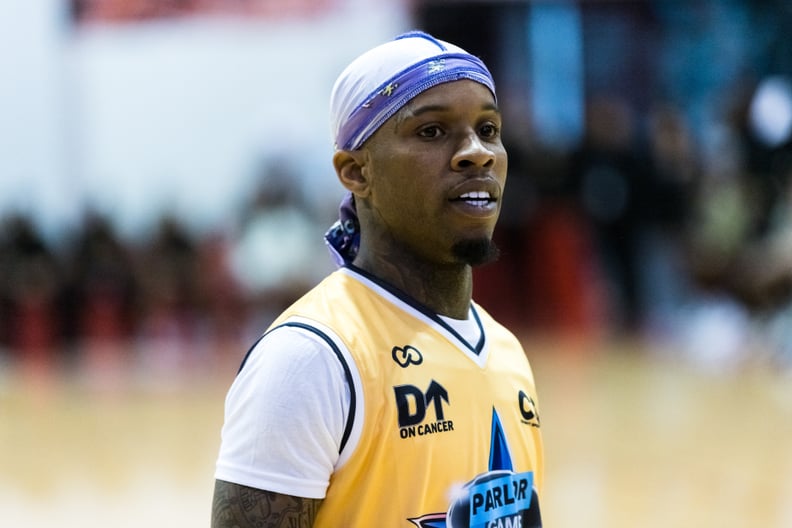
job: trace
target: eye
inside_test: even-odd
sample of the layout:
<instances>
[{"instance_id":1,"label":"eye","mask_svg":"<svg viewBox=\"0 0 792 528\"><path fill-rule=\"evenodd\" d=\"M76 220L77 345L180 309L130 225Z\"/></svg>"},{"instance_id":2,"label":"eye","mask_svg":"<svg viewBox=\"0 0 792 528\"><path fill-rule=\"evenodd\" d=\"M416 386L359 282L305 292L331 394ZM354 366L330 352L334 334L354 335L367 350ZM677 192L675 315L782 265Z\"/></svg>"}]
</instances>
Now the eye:
<instances>
[{"instance_id":1,"label":"eye","mask_svg":"<svg viewBox=\"0 0 792 528\"><path fill-rule=\"evenodd\" d=\"M480 135L485 138L494 138L498 136L500 131L499 127L492 123L487 123L480 127L479 132Z\"/></svg>"},{"instance_id":2,"label":"eye","mask_svg":"<svg viewBox=\"0 0 792 528\"><path fill-rule=\"evenodd\" d=\"M443 131L439 126L435 125L431 125L420 129L418 132L418 135L423 138L430 139L436 138L442 135Z\"/></svg>"}]
</instances>

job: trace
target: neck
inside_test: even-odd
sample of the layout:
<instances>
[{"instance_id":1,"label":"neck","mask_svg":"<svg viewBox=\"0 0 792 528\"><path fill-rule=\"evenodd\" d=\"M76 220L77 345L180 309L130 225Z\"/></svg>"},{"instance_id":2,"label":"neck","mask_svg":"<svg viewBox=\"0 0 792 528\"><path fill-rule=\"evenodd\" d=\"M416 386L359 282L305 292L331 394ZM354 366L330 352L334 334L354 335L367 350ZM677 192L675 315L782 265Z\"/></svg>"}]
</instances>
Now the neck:
<instances>
[{"instance_id":1,"label":"neck","mask_svg":"<svg viewBox=\"0 0 792 528\"><path fill-rule=\"evenodd\" d=\"M406 258L402 255L399 259L389 258L364 252L355 259L354 265L397 288L438 314L457 319L467 318L472 296L472 268L466 264L439 265L416 258Z\"/></svg>"}]
</instances>

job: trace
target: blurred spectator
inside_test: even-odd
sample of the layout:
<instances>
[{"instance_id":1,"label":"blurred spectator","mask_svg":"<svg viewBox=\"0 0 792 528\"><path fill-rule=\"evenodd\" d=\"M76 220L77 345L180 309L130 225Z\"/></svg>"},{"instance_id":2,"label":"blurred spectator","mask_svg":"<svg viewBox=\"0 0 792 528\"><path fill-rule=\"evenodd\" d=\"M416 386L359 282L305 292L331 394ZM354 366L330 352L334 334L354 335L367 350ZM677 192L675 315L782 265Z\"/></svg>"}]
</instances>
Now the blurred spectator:
<instances>
[{"instance_id":1,"label":"blurred spectator","mask_svg":"<svg viewBox=\"0 0 792 528\"><path fill-rule=\"evenodd\" d=\"M111 371L117 372L126 355L127 347L136 327L137 319L138 286L131 254L126 246L120 241L108 219L92 212L87 212L80 232L64 260L65 282L60 301L60 311L63 324L65 341L79 354L78 360L84 361L101 377L109 376Z\"/></svg>"},{"instance_id":2,"label":"blurred spectator","mask_svg":"<svg viewBox=\"0 0 792 528\"><path fill-rule=\"evenodd\" d=\"M785 137L778 137L772 144L762 139L750 122L750 108L755 102L756 91L750 91L747 97L738 98L722 131L722 142L716 145L718 160L710 164L698 196L698 220L692 252L695 278L705 287L718 289L734 296L752 311L773 309L789 301L790 295L788 283L792 274L788 248L790 176L792 172L792 146L789 127Z\"/></svg>"},{"instance_id":3,"label":"blurred spectator","mask_svg":"<svg viewBox=\"0 0 792 528\"><path fill-rule=\"evenodd\" d=\"M0 325L0 342L8 346L14 358L36 369L47 369L55 363L60 331L56 301L61 282L60 270L56 256L37 232L34 226L28 218L15 215L5 220L0 241Z\"/></svg>"},{"instance_id":4,"label":"blurred spectator","mask_svg":"<svg viewBox=\"0 0 792 528\"><path fill-rule=\"evenodd\" d=\"M207 351L210 355L232 349L236 352L239 345L245 338L245 326L248 316L248 309L245 303L247 293L233 274L231 267L230 256L232 241L222 233L211 233L198 241L197 256L198 289L197 296L201 315L201 341L218 348L214 351Z\"/></svg>"},{"instance_id":5,"label":"blurred spectator","mask_svg":"<svg viewBox=\"0 0 792 528\"><path fill-rule=\"evenodd\" d=\"M688 342L689 354L694 358L706 357L709 367L733 366L762 356L763 349L775 357L786 355L786 364L792 364L791 330L792 296L792 212L789 187L791 169L788 139L769 145L759 140L749 122L756 91L752 84L749 90L743 84L733 91L732 105L718 124L709 131L711 138L701 183L695 197L695 207L688 250L692 277L699 288L697 295L681 313L679 332Z\"/></svg>"},{"instance_id":6,"label":"blurred spectator","mask_svg":"<svg viewBox=\"0 0 792 528\"><path fill-rule=\"evenodd\" d=\"M685 250L691 224L695 193L701 179L702 167L698 146L688 121L681 108L669 102L660 101L654 104L650 110L647 121L647 153L648 157L645 211L646 221L641 238L642 289L645 299L647 331L664 333L670 331L675 312L687 301L692 292L692 287Z\"/></svg>"},{"instance_id":7,"label":"blurred spectator","mask_svg":"<svg viewBox=\"0 0 792 528\"><path fill-rule=\"evenodd\" d=\"M571 184L587 222L592 228L596 252L601 264L608 288L609 317L615 330L630 332L639 329L645 314L645 300L642 296L639 263L640 236L646 222L647 184L647 161L639 154L635 118L627 102L612 96L598 96L590 100L586 109L584 137L581 144L571 155Z\"/></svg>"},{"instance_id":8,"label":"blurred spectator","mask_svg":"<svg viewBox=\"0 0 792 528\"><path fill-rule=\"evenodd\" d=\"M139 251L137 273L141 289L142 317L138 331L141 357L147 369L169 371L181 369L194 351L198 317L197 313L199 284L198 252L196 242L186 228L173 216L165 216L161 220L155 233Z\"/></svg>"},{"instance_id":9,"label":"blurred spectator","mask_svg":"<svg viewBox=\"0 0 792 528\"><path fill-rule=\"evenodd\" d=\"M690 219L693 193L700 178L702 167L692 130L685 116L680 108L670 103L660 102L651 107L648 117L648 167L649 171L646 194L652 198L646 201L647 208L647 224L673 236L684 234Z\"/></svg>"},{"instance_id":10,"label":"blurred spectator","mask_svg":"<svg viewBox=\"0 0 792 528\"><path fill-rule=\"evenodd\" d=\"M132 337L136 324L138 286L131 254L126 246L117 236L107 218L88 212L81 230L65 260L66 281L62 301L65 336L68 342L87 340L124 340Z\"/></svg>"},{"instance_id":11,"label":"blurred spectator","mask_svg":"<svg viewBox=\"0 0 792 528\"><path fill-rule=\"evenodd\" d=\"M739 298L755 311L771 311L781 308L787 304L792 296L792 188L788 187L782 194L784 201L774 208L773 221L763 237L753 240L748 240L735 256L732 271L732 287Z\"/></svg>"},{"instance_id":12,"label":"blurred spectator","mask_svg":"<svg viewBox=\"0 0 792 528\"><path fill-rule=\"evenodd\" d=\"M252 332L262 332L272 319L297 298L299 294L317 283L332 268L332 262L326 251L322 237L328 226L319 224L307 208L300 191L299 178L288 164L276 160L265 167L257 192L248 207L242 213L235 244L231 249L231 264L234 275L249 295L253 311Z\"/></svg>"}]
</instances>

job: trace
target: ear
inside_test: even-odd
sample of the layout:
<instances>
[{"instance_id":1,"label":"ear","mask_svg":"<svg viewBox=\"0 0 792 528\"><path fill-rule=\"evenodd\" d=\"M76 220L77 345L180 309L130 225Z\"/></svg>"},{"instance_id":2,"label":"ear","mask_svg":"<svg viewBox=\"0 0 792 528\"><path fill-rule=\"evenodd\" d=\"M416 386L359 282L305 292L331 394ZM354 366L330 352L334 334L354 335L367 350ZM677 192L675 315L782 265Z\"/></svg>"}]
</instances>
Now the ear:
<instances>
[{"instance_id":1,"label":"ear","mask_svg":"<svg viewBox=\"0 0 792 528\"><path fill-rule=\"evenodd\" d=\"M366 197L370 192L370 183L367 172L365 151L361 150L352 151L344 150L335 151L333 158L333 164L340 182L344 187L355 195L361 197Z\"/></svg>"}]
</instances>

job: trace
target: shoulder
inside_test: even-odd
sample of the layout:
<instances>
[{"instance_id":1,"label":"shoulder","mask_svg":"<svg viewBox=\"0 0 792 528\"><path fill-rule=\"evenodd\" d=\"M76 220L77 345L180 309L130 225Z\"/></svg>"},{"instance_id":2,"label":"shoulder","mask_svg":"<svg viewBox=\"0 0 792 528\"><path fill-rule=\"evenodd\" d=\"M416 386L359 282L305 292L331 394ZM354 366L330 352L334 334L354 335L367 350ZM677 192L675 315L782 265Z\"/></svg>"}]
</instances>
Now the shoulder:
<instances>
[{"instance_id":1,"label":"shoulder","mask_svg":"<svg viewBox=\"0 0 792 528\"><path fill-rule=\"evenodd\" d=\"M270 329L279 326L284 322L295 315L308 317L318 321L329 322L334 320L338 315L342 306L348 307L355 304L361 296L360 285L352 276L353 272L345 268L340 268L329 275L305 293L279 315L271 325Z\"/></svg>"},{"instance_id":2,"label":"shoulder","mask_svg":"<svg viewBox=\"0 0 792 528\"><path fill-rule=\"evenodd\" d=\"M310 324L288 321L266 331L249 350L240 368L240 375L252 375L263 370L271 373L276 371L282 375L290 372L305 375L321 372L327 372L328 367L332 367L336 359L332 351L332 345L320 330Z\"/></svg>"}]
</instances>

